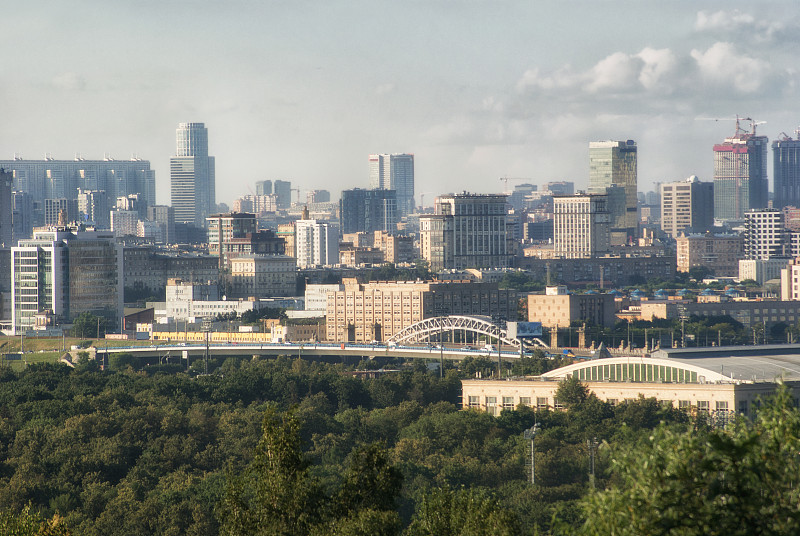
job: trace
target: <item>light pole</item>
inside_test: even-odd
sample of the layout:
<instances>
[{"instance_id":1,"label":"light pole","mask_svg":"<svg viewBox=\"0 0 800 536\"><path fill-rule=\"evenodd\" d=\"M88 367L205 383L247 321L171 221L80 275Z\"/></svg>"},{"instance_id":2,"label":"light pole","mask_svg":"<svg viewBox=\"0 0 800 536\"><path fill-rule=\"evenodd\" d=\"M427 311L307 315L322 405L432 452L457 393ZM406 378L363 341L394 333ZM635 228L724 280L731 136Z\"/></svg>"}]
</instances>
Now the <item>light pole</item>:
<instances>
[{"instance_id":1,"label":"light pole","mask_svg":"<svg viewBox=\"0 0 800 536\"><path fill-rule=\"evenodd\" d=\"M531 484L535 486L535 452L534 448L535 444L535 437L539 429L538 423L535 423L533 427L524 431L524 439L530 440L531 444L530 454L531 464L531 471L530 476Z\"/></svg>"},{"instance_id":2,"label":"light pole","mask_svg":"<svg viewBox=\"0 0 800 536\"><path fill-rule=\"evenodd\" d=\"M589 449L590 453L590 483L593 489L595 486L595 452L598 446L596 437L591 439L587 439L587 445Z\"/></svg>"}]
</instances>

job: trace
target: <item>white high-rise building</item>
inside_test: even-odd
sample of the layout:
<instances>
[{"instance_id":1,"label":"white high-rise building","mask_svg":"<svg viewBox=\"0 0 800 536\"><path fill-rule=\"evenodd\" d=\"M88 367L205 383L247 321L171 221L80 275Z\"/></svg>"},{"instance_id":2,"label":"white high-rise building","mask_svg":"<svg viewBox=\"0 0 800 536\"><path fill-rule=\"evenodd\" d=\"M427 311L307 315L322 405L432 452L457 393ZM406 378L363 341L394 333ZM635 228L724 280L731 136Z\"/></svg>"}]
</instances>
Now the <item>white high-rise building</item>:
<instances>
[{"instance_id":1,"label":"white high-rise building","mask_svg":"<svg viewBox=\"0 0 800 536\"><path fill-rule=\"evenodd\" d=\"M180 123L176 132L176 155L170 159L171 191L171 199L176 222L193 224L197 227L204 227L207 218L216 211L215 188L215 158L208 155L208 131L203 123Z\"/></svg>"},{"instance_id":2,"label":"white high-rise building","mask_svg":"<svg viewBox=\"0 0 800 536\"><path fill-rule=\"evenodd\" d=\"M570 196L554 196L554 252L566 258L585 258L603 254L609 252L609 233L610 217L606 205L608 196L600 194L579 194Z\"/></svg>"},{"instance_id":3,"label":"white high-rise building","mask_svg":"<svg viewBox=\"0 0 800 536\"><path fill-rule=\"evenodd\" d=\"M414 154L370 154L369 159L369 189L379 189L396 190L396 195L398 213L401 217L413 213L415 206Z\"/></svg>"},{"instance_id":4,"label":"white high-rise building","mask_svg":"<svg viewBox=\"0 0 800 536\"><path fill-rule=\"evenodd\" d=\"M785 226L783 212L777 209L762 209L745 212L744 252L746 259L755 260L768 260L774 258L788 258L790 254L790 235Z\"/></svg>"},{"instance_id":5,"label":"white high-rise building","mask_svg":"<svg viewBox=\"0 0 800 536\"><path fill-rule=\"evenodd\" d=\"M339 226L330 222L310 219L303 219L295 222L295 251L298 268L332 265L338 263L339 255L338 241L339 237Z\"/></svg>"}]
</instances>

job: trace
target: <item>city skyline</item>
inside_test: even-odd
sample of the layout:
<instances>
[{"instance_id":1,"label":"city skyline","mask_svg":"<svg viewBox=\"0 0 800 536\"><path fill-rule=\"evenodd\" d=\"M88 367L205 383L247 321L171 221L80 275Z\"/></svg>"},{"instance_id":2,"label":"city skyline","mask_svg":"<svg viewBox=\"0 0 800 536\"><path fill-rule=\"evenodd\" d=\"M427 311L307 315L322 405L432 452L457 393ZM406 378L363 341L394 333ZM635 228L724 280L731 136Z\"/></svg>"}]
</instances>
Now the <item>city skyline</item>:
<instances>
[{"instance_id":1,"label":"city skyline","mask_svg":"<svg viewBox=\"0 0 800 536\"><path fill-rule=\"evenodd\" d=\"M133 154L151 161L157 177L157 203L169 201L169 159L174 148L174 124L189 121L205 122L217 161L218 200L230 203L258 180L284 178L303 190L326 188L334 192L368 185L367 154L387 152L414 152L418 194L463 191L500 192L500 176L531 178L536 183L567 179L583 189L588 181L587 157L589 141L635 139L639 148L639 190L653 190L655 181L670 182L694 175L707 182L713 177L713 144L733 134L734 121L696 121L708 117L732 119L737 114L768 122L758 130L772 141L782 132L793 133L800 119L791 115L800 75L793 65L799 25L793 5L783 2L727 3L723 12L712 2L632 3L612 2L537 3L536 7L522 1L425 3L355 2L341 2L309 10L301 3L286 5L194 1L190 25L185 23L185 4L108 5L88 0L76 6L55 6L35 1L12 8L2 42L10 53L2 65L12 76L3 90L7 128L0 136L5 158L41 159L46 152L61 160L75 157L129 159Z\"/></svg>"}]
</instances>

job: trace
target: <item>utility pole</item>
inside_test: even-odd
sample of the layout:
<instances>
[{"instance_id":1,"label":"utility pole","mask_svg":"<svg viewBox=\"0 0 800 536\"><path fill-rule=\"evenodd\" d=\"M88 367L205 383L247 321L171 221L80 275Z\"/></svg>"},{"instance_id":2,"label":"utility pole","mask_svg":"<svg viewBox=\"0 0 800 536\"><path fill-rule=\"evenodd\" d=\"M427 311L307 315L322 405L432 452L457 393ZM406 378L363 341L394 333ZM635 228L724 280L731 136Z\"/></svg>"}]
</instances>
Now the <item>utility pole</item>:
<instances>
[{"instance_id":1,"label":"utility pole","mask_svg":"<svg viewBox=\"0 0 800 536\"><path fill-rule=\"evenodd\" d=\"M587 445L589 449L590 453L590 483L593 489L595 487L595 452L597 448L598 444L596 438L592 438L587 440Z\"/></svg>"}]
</instances>

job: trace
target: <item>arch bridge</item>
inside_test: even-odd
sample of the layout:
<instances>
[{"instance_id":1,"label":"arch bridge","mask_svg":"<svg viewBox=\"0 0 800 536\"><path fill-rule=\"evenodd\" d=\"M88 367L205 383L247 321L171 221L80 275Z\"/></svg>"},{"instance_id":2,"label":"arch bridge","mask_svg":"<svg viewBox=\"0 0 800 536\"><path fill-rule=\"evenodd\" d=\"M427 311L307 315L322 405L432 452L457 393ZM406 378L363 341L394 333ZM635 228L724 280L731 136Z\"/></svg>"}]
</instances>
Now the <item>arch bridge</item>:
<instances>
[{"instance_id":1,"label":"arch bridge","mask_svg":"<svg viewBox=\"0 0 800 536\"><path fill-rule=\"evenodd\" d=\"M399 343L414 343L435 341L440 342L444 333L449 333L451 340L455 340L455 333L471 333L476 340L479 335L488 337L490 343L498 339L505 345L519 347L520 342L516 339L508 338L506 330L493 322L490 317L480 316L455 316L448 316L430 317L405 328L388 339L387 342Z\"/></svg>"}]
</instances>

